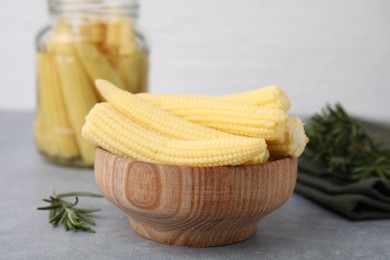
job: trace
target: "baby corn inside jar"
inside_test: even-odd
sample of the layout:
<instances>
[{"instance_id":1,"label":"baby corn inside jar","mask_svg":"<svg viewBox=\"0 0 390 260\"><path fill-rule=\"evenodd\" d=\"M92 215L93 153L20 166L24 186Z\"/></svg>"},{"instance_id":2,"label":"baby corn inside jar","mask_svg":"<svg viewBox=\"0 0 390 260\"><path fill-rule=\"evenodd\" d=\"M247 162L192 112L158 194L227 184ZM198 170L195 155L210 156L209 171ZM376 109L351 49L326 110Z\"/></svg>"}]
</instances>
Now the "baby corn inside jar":
<instances>
[{"instance_id":1,"label":"baby corn inside jar","mask_svg":"<svg viewBox=\"0 0 390 260\"><path fill-rule=\"evenodd\" d=\"M85 121L85 117L94 105L104 100L96 89L94 83L95 79L106 79L123 89L132 93L147 92L148 66L148 47L142 34L137 27L136 20L138 6L136 1L132 0L49 0L50 24L38 34L37 41L37 106L34 130L35 142L39 151L51 161L65 165L87 167L93 165L94 145L85 140L81 135L81 129Z\"/></svg>"}]
</instances>

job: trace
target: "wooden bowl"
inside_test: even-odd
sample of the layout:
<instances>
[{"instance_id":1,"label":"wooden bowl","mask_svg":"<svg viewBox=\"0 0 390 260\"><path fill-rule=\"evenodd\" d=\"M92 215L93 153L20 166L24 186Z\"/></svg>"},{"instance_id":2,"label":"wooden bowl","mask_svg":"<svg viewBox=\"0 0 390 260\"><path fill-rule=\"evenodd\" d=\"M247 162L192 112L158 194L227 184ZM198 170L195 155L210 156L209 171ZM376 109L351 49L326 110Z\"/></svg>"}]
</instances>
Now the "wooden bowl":
<instances>
[{"instance_id":1,"label":"wooden bowl","mask_svg":"<svg viewBox=\"0 0 390 260\"><path fill-rule=\"evenodd\" d=\"M256 232L256 226L262 218L285 203L291 195L295 186L297 170L297 158L287 158L259 165L227 167L195 167L167 165L143 162L117 156L110 153L100 148L96 148L95 157L95 177L98 186L105 198L123 210L128 214L131 228L137 233L142 236L160 243L181 246L192 246L201 247L223 245L237 242L248 238Z\"/></svg>"}]
</instances>

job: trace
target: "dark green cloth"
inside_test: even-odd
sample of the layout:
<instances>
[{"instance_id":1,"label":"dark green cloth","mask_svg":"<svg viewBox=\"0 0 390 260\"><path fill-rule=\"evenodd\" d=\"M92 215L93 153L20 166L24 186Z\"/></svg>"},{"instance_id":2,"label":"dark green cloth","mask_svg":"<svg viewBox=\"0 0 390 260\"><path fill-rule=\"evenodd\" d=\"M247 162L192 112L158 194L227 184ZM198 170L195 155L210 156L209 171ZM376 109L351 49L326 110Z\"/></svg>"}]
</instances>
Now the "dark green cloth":
<instances>
[{"instance_id":1,"label":"dark green cloth","mask_svg":"<svg viewBox=\"0 0 390 260\"><path fill-rule=\"evenodd\" d=\"M390 218L390 181L387 181L376 178L371 178L354 183L348 184L342 184L332 181L332 178L321 176L317 176L303 171L299 168L299 172L295 191L300 194L343 216L350 219L356 220L373 219Z\"/></svg>"},{"instance_id":2,"label":"dark green cloth","mask_svg":"<svg viewBox=\"0 0 390 260\"><path fill-rule=\"evenodd\" d=\"M385 180L374 177L356 182L347 181L340 178L335 178L336 174L329 175L326 171L326 166L319 163L312 163L304 154L299 160L298 176L295 191L300 194L325 207L349 219L355 220L376 219L390 218L390 180ZM369 125L370 129L378 130L373 133L389 133L388 129L384 131L382 127Z\"/></svg>"}]
</instances>

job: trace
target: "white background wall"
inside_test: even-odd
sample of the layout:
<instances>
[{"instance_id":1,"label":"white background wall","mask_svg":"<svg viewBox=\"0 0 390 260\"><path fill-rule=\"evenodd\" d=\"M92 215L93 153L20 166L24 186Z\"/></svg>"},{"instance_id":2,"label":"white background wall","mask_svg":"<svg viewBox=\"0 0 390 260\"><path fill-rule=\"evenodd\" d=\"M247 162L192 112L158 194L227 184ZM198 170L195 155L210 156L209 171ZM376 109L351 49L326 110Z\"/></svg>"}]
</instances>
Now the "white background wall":
<instances>
[{"instance_id":1,"label":"white background wall","mask_svg":"<svg viewBox=\"0 0 390 260\"><path fill-rule=\"evenodd\" d=\"M151 92L187 92L211 94L225 94L248 90L268 84L278 84L287 92L293 103L292 113L307 115L319 110L325 104L339 101L353 114L372 119L390 121L390 1L386 0L188 0L140 0L141 8L140 23L148 35L152 50L150 88ZM28 0L8 1L2 0L0 11L0 110L33 110L35 105L34 38L36 32L47 20L46 1Z\"/></svg>"}]
</instances>

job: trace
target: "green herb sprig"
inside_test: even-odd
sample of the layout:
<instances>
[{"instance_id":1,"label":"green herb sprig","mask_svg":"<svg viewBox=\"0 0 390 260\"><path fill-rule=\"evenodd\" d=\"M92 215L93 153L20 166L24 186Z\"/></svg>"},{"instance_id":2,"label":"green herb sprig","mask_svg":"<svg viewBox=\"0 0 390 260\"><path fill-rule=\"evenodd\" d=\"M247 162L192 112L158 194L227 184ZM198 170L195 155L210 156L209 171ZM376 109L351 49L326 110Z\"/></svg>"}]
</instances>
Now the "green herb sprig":
<instances>
[{"instance_id":1,"label":"green herb sprig","mask_svg":"<svg viewBox=\"0 0 390 260\"><path fill-rule=\"evenodd\" d=\"M376 176L385 179L390 179L390 150L383 149L378 143L374 142L373 138L364 130L359 121L349 116L340 104L336 104L334 107L328 106L323 109L322 114L315 114L305 126L305 131L308 136L310 141L305 152L312 160L323 162L327 166L329 173L333 173L337 177L354 181L368 178L372 176Z\"/></svg>"},{"instance_id":2,"label":"green herb sprig","mask_svg":"<svg viewBox=\"0 0 390 260\"><path fill-rule=\"evenodd\" d=\"M84 192L73 192L57 194L53 190L53 194L47 199L42 200L50 204L50 206L37 208L37 210L49 210L49 223L57 226L60 222L66 231L72 230L73 231L83 231L95 233L95 230L94 230L86 224L95 225L95 223L89 215L90 214L101 210L99 209L93 209L79 208L75 207L79 201L78 197L94 197L99 198L103 197L99 194ZM75 202L69 202L64 200L65 197L75 197Z\"/></svg>"}]
</instances>

